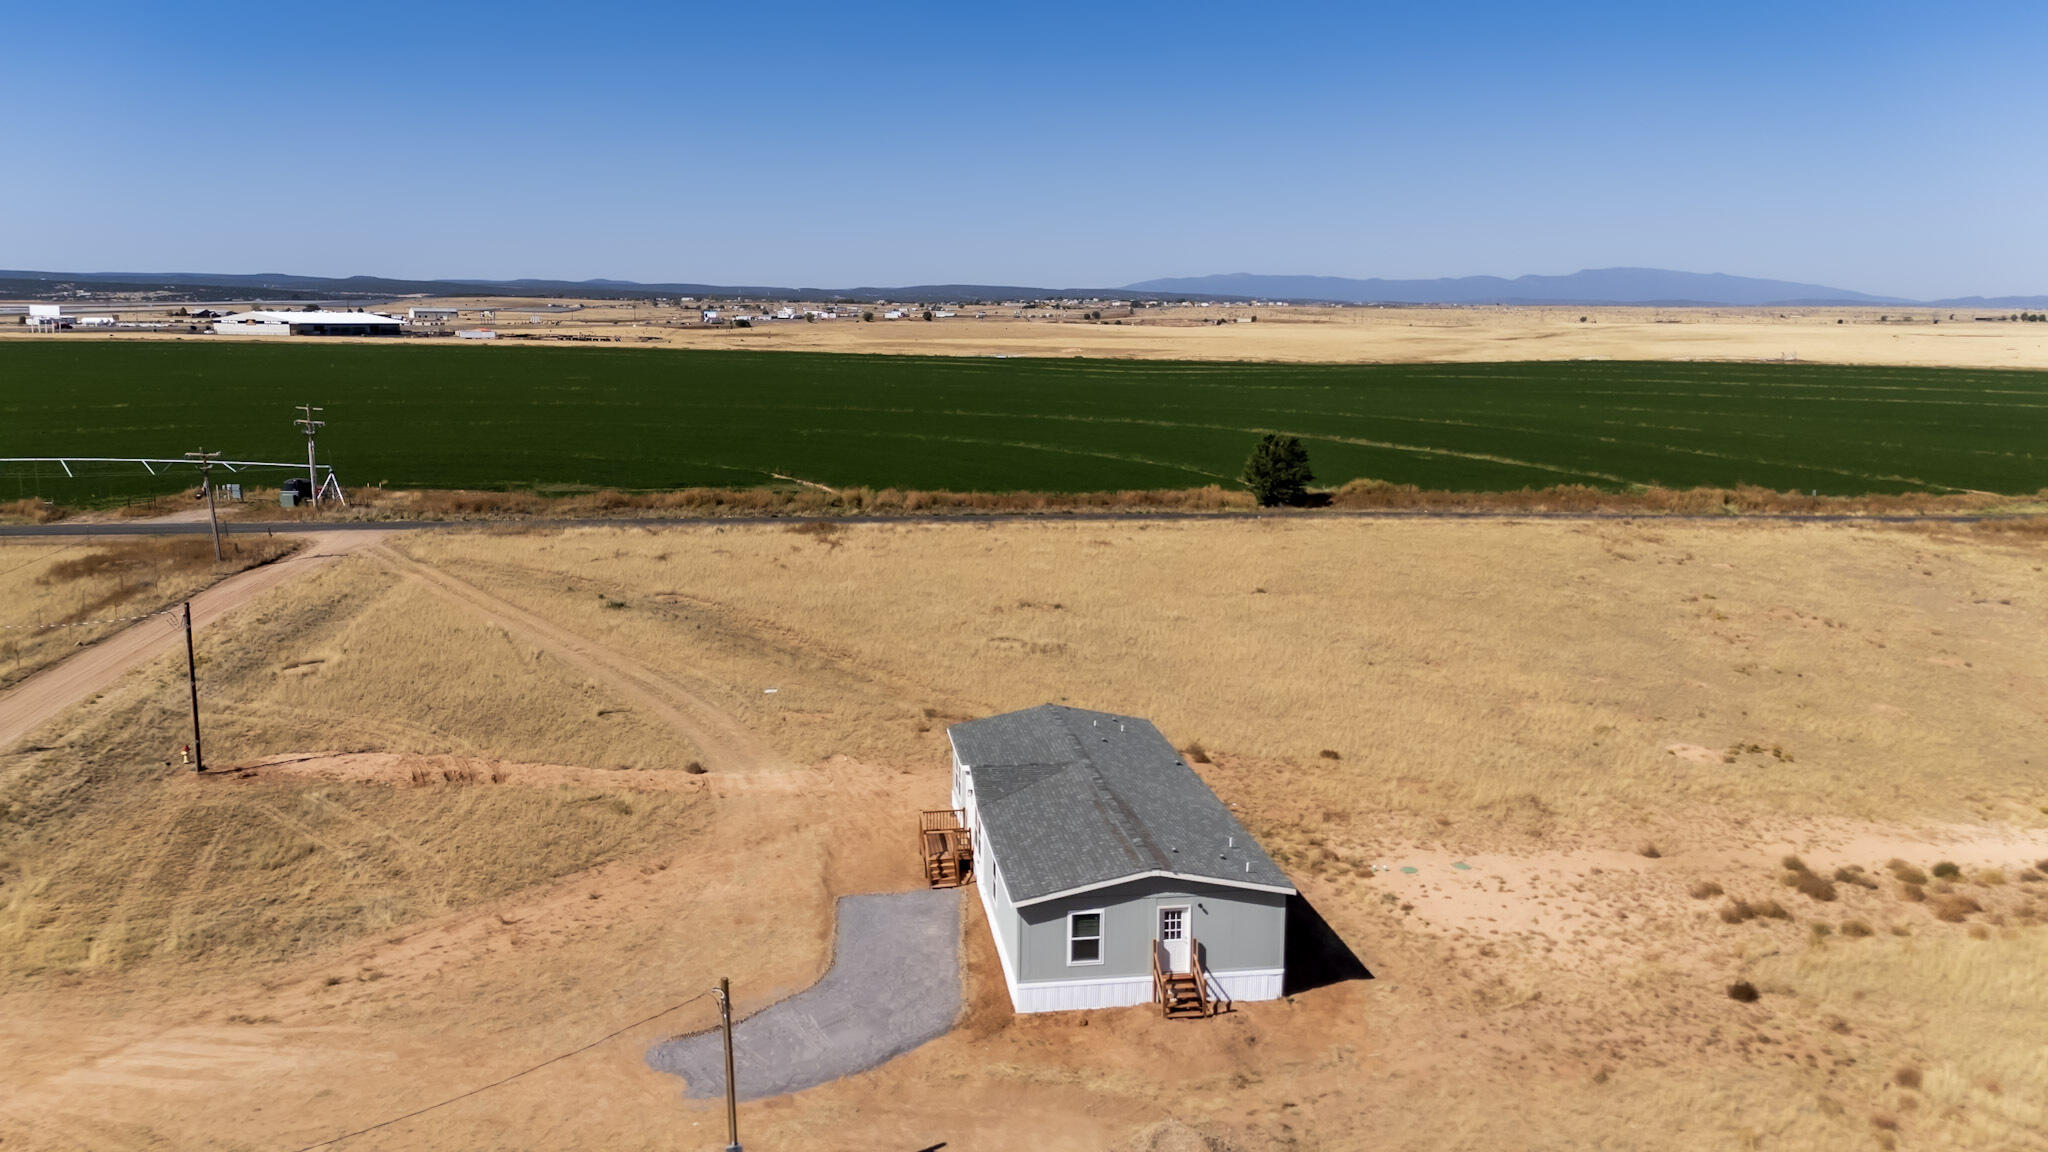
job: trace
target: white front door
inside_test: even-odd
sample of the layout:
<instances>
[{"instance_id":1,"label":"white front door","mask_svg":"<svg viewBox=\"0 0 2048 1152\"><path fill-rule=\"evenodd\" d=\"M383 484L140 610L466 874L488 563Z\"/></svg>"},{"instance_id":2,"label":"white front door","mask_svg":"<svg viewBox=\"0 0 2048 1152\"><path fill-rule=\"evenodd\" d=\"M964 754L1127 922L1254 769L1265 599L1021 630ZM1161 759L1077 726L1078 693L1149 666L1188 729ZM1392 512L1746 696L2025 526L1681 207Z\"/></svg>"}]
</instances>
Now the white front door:
<instances>
[{"instance_id":1,"label":"white front door","mask_svg":"<svg viewBox=\"0 0 2048 1152\"><path fill-rule=\"evenodd\" d=\"M1160 907L1158 911L1159 925L1158 938L1165 951L1171 972L1182 973L1190 971L1189 956L1189 943L1186 921L1188 909L1184 907Z\"/></svg>"}]
</instances>

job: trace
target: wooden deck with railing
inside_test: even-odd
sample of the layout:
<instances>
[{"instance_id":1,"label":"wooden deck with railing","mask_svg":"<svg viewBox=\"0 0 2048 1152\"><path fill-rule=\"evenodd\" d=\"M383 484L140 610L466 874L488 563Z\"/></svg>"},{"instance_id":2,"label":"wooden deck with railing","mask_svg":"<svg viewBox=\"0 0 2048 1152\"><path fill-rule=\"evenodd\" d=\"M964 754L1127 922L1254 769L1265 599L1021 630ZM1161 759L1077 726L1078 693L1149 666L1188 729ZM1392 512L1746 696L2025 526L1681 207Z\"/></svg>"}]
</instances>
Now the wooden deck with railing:
<instances>
[{"instance_id":1,"label":"wooden deck with railing","mask_svg":"<svg viewBox=\"0 0 2048 1152\"><path fill-rule=\"evenodd\" d=\"M972 835L964 825L964 813L961 809L924 810L920 817L920 845L928 882L932 888L950 888L964 884L971 878L973 862Z\"/></svg>"}]
</instances>

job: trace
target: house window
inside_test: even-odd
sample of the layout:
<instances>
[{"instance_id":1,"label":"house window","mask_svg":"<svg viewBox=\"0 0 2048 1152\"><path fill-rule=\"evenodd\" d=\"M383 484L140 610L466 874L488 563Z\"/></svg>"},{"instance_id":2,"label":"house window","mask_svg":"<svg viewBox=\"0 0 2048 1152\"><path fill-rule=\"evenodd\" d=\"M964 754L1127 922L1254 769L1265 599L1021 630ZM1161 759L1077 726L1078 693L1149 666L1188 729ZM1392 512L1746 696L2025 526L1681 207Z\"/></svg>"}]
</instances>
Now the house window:
<instances>
[{"instance_id":1,"label":"house window","mask_svg":"<svg viewBox=\"0 0 2048 1152\"><path fill-rule=\"evenodd\" d=\"M1068 917L1068 931L1069 965L1102 964L1102 930L1103 912L1099 910L1070 913Z\"/></svg>"}]
</instances>

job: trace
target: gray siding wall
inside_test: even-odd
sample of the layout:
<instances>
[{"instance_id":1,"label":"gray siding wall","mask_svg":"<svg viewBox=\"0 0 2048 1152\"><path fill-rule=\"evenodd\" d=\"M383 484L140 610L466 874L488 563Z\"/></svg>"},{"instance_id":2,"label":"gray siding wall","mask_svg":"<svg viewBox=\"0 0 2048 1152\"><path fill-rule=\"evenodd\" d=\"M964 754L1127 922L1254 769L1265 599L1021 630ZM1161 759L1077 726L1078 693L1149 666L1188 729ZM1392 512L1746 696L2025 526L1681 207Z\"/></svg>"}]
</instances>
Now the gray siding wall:
<instances>
[{"instance_id":1,"label":"gray siding wall","mask_svg":"<svg viewBox=\"0 0 2048 1152\"><path fill-rule=\"evenodd\" d=\"M1162 906L1186 905L1190 932L1203 948L1203 963L1212 971L1275 969L1284 965L1286 895L1153 876L1015 910L1021 945L1014 949L1020 981L1107 979L1151 975L1151 946L1157 931L1157 909ZM1102 964L1071 965L1067 963L1067 913L1100 910L1104 913Z\"/></svg>"},{"instance_id":2,"label":"gray siding wall","mask_svg":"<svg viewBox=\"0 0 2048 1152\"><path fill-rule=\"evenodd\" d=\"M975 867L981 874L977 876L976 883L984 887L988 906L991 910L990 930L1001 938L1000 945L1004 954L1020 965L1021 923L992 858L981 854L978 840ZM1016 976L1020 981L1025 978L1020 971Z\"/></svg>"}]
</instances>

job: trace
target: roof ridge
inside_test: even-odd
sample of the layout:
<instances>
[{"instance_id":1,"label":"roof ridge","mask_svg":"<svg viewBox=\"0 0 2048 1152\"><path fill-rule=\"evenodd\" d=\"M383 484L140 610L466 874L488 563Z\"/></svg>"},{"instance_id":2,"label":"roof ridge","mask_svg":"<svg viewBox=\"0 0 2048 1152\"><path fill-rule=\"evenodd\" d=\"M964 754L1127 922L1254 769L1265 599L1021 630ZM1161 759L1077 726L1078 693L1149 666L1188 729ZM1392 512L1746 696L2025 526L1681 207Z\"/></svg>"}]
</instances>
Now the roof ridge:
<instances>
[{"instance_id":1,"label":"roof ridge","mask_svg":"<svg viewBox=\"0 0 2048 1152\"><path fill-rule=\"evenodd\" d=\"M1130 807L1125 799L1103 775L1091 757L1086 763L1096 794L1096 806L1125 841L1134 859L1141 860L1141 856L1148 856L1155 867L1169 871L1174 871L1168 858L1145 829L1145 824ZM1102 806L1101 799L1107 799L1109 807ZM1142 847L1143 854L1136 850Z\"/></svg>"}]
</instances>

